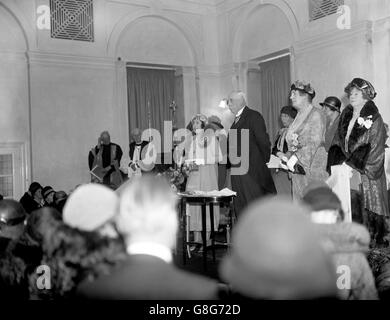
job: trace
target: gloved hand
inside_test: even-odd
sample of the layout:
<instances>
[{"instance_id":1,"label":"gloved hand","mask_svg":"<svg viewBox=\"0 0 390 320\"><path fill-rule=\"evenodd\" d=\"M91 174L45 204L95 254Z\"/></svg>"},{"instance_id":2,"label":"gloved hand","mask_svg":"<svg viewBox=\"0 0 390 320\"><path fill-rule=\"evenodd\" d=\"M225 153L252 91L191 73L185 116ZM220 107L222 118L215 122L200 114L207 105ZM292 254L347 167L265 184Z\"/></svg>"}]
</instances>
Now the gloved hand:
<instances>
[{"instance_id":1,"label":"gloved hand","mask_svg":"<svg viewBox=\"0 0 390 320\"><path fill-rule=\"evenodd\" d=\"M293 172L295 171L295 167L294 169L296 163L298 162L298 158L294 155L292 156L291 156L289 160L287 162L287 166L290 171Z\"/></svg>"},{"instance_id":2,"label":"gloved hand","mask_svg":"<svg viewBox=\"0 0 390 320\"><path fill-rule=\"evenodd\" d=\"M288 160L286 156L282 156L281 159L280 164L280 168L281 168L287 171L289 170L287 166L287 164Z\"/></svg>"}]
</instances>

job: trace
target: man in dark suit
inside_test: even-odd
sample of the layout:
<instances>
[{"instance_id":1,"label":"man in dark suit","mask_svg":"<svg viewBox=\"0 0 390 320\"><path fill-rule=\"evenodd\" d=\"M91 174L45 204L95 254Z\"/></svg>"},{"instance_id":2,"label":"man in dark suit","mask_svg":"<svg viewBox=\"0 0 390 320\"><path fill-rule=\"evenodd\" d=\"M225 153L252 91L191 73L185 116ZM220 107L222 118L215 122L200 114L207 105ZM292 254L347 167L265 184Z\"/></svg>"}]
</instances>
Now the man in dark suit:
<instances>
[{"instance_id":1,"label":"man in dark suit","mask_svg":"<svg viewBox=\"0 0 390 320\"><path fill-rule=\"evenodd\" d=\"M92 299L183 300L194 300L217 299L218 285L216 281L180 270L173 265L171 251L175 244L178 221L176 209L176 196L168 184L163 178L149 175L145 175L128 183L121 194L119 214L116 218L117 229L124 239L127 247L128 258L108 274L97 278L94 282L84 281L78 289L78 296L85 298Z\"/></svg>"},{"instance_id":2,"label":"man in dark suit","mask_svg":"<svg viewBox=\"0 0 390 320\"><path fill-rule=\"evenodd\" d=\"M271 144L262 115L258 112L249 108L246 104L245 94L240 91L235 91L230 96L228 102L229 109L235 116L235 120L230 129L228 146L229 150L228 157L228 164L231 170L231 182L233 191L237 191L237 197L235 198L234 205L236 216L240 214L244 208L252 201L263 196L270 194L276 194L276 189L270 172L266 164L269 161L271 152Z\"/></svg>"}]
</instances>

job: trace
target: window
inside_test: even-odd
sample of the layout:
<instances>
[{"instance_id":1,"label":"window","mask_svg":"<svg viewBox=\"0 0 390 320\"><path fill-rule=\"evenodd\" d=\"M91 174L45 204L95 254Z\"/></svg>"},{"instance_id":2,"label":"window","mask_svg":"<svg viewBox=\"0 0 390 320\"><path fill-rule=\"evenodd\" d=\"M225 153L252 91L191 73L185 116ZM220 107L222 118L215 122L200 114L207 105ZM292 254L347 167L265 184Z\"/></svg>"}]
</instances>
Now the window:
<instances>
[{"instance_id":1,"label":"window","mask_svg":"<svg viewBox=\"0 0 390 320\"><path fill-rule=\"evenodd\" d=\"M337 11L338 7L344 4L344 0L309 0L309 9L310 21L316 20L324 17L330 15L337 13Z\"/></svg>"},{"instance_id":2,"label":"window","mask_svg":"<svg viewBox=\"0 0 390 320\"><path fill-rule=\"evenodd\" d=\"M0 194L1 194L5 197L11 197L11 199L14 195L13 188L14 190L13 181L13 158L12 154L0 154Z\"/></svg>"},{"instance_id":3,"label":"window","mask_svg":"<svg viewBox=\"0 0 390 320\"><path fill-rule=\"evenodd\" d=\"M50 0L51 24L51 38L74 40L93 42L94 40L93 17L93 0Z\"/></svg>"}]
</instances>

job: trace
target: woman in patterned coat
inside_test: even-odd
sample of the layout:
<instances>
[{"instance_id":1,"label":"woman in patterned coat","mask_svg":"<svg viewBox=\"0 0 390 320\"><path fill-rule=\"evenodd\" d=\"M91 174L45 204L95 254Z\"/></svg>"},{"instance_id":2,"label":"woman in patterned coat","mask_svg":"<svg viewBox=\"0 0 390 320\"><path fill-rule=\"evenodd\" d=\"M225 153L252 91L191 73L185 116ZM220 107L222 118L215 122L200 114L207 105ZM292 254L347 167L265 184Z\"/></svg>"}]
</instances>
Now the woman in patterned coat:
<instances>
[{"instance_id":1,"label":"woman in patterned coat","mask_svg":"<svg viewBox=\"0 0 390 320\"><path fill-rule=\"evenodd\" d=\"M386 180L384 165L386 135L386 131L383 120L374 102L372 100L376 97L376 93L371 83L361 78L355 78L345 89L351 103L343 111L340 117L339 126L332 145L329 151L329 158L328 171L330 166L345 163L355 170L360 177L363 191L363 200L365 209L370 222L368 226L373 238L377 244L384 244L385 228L385 217L389 215Z\"/></svg>"},{"instance_id":2,"label":"woman in patterned coat","mask_svg":"<svg viewBox=\"0 0 390 320\"><path fill-rule=\"evenodd\" d=\"M297 81L291 87L290 96L293 106L298 112L292 124L289 126L286 138L288 149L286 156L282 161L282 167L289 170L292 178L293 199L301 199L305 189L310 182L315 180L324 181L328 178L326 167L327 153L324 147L324 142L326 127L325 115L317 108L313 107L312 100L316 93L309 83Z\"/></svg>"}]
</instances>

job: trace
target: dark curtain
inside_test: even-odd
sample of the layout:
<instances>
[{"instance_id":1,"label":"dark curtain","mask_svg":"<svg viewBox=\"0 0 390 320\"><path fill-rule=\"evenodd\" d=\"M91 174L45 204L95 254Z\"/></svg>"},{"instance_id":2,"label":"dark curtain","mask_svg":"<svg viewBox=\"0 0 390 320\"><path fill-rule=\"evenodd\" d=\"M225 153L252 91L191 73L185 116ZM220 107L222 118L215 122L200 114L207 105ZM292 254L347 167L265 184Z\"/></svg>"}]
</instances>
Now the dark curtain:
<instances>
[{"instance_id":1,"label":"dark curtain","mask_svg":"<svg viewBox=\"0 0 390 320\"><path fill-rule=\"evenodd\" d=\"M280 111L282 107L289 104L289 91L291 83L290 78L290 56L286 56L277 59L262 63L260 63L261 81L260 85L263 116L265 120L268 132L270 136L271 142L273 142L280 127Z\"/></svg>"},{"instance_id":2,"label":"dark curtain","mask_svg":"<svg viewBox=\"0 0 390 320\"><path fill-rule=\"evenodd\" d=\"M174 70L164 70L128 67L127 72L128 99L129 129L129 136L132 129L137 128L144 130L149 128L149 118L151 127L158 130L163 138L163 129L164 121L172 120L172 112L169 105L174 101L175 81L175 74Z\"/></svg>"}]
</instances>

